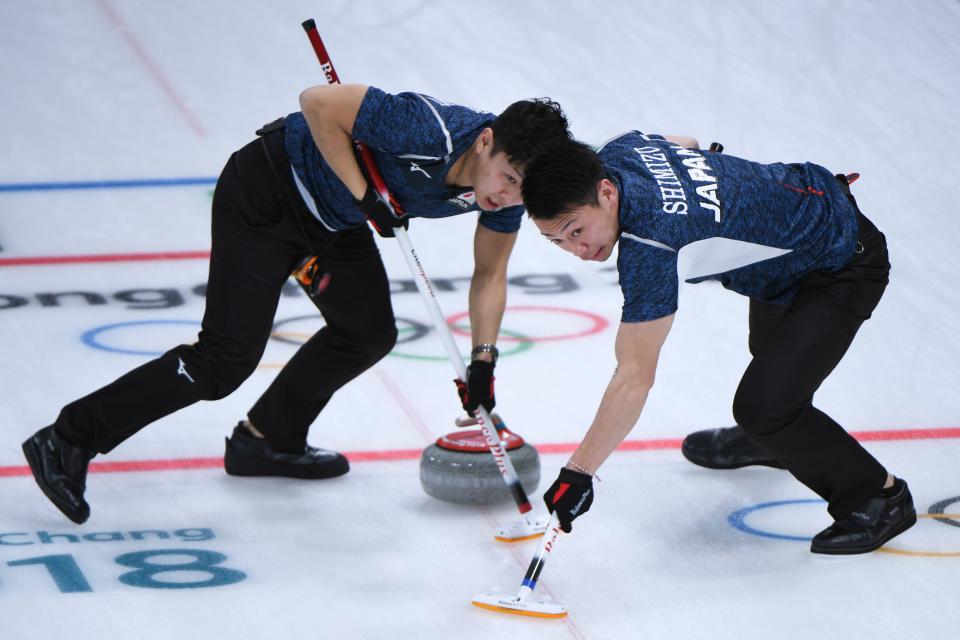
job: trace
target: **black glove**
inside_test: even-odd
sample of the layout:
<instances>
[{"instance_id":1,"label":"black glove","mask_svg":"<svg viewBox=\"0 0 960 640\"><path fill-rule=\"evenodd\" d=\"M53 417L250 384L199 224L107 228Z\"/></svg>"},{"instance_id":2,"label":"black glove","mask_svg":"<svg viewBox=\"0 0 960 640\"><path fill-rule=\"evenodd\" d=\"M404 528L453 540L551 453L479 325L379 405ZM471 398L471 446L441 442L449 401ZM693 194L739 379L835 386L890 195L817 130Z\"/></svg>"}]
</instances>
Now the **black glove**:
<instances>
[{"instance_id":1,"label":"black glove","mask_svg":"<svg viewBox=\"0 0 960 640\"><path fill-rule=\"evenodd\" d=\"M572 521L582 514L588 512L593 500L593 485L591 476L567 468L563 468L554 482L543 496L549 513L557 512L561 529L570 534Z\"/></svg>"},{"instance_id":2,"label":"black glove","mask_svg":"<svg viewBox=\"0 0 960 640\"><path fill-rule=\"evenodd\" d=\"M454 380L464 409L471 415L482 405L489 413L496 405L494 390L494 384L495 378L493 374L495 363L482 360L473 360L467 369L467 382L458 379Z\"/></svg>"},{"instance_id":3,"label":"black glove","mask_svg":"<svg viewBox=\"0 0 960 640\"><path fill-rule=\"evenodd\" d=\"M390 195L390 204L393 208L393 213L385 202L379 197L372 185L369 183L362 200L355 200L356 205L372 224L377 232L382 237L395 237L394 229L400 227L407 229L409 224L409 217L405 215L398 202Z\"/></svg>"}]
</instances>

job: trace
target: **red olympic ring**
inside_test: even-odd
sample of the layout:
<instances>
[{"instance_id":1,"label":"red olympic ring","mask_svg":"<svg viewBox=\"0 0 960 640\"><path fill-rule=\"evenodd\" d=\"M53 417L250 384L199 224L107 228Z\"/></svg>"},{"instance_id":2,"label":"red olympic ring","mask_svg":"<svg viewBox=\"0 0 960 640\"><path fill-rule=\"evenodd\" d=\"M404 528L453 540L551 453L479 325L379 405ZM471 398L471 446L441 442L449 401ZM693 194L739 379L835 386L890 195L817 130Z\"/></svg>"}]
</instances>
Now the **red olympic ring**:
<instances>
[{"instance_id":1,"label":"red olympic ring","mask_svg":"<svg viewBox=\"0 0 960 640\"><path fill-rule=\"evenodd\" d=\"M609 321L600 315L576 309L541 306L507 306L504 312L515 311L539 311L564 313L588 319L593 323L591 327L581 332L553 336L533 337L524 337L498 336L499 341L545 342L550 341L569 340L598 334L608 327ZM469 317L469 310L451 315L447 318L447 322L453 332L458 335L471 337L470 328L457 324L462 320Z\"/></svg>"}]
</instances>

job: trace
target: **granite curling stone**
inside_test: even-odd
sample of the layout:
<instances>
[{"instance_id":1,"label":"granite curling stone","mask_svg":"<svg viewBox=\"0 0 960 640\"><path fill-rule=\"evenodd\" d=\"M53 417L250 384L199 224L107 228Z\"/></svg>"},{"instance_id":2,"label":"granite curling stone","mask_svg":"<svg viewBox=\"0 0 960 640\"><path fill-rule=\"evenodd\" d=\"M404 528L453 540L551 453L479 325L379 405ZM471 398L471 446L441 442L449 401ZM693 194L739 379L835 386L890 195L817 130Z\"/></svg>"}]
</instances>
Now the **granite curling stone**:
<instances>
[{"instance_id":1,"label":"granite curling stone","mask_svg":"<svg viewBox=\"0 0 960 640\"><path fill-rule=\"evenodd\" d=\"M439 438L436 442L425 448L420 458L420 478L422 487L428 495L444 501L461 504L480 505L509 501L513 498L480 429L455 431ZM522 437L509 431L499 416L494 415L492 419L525 491L530 495L536 490L540 479L540 459L535 448L524 441Z\"/></svg>"}]
</instances>

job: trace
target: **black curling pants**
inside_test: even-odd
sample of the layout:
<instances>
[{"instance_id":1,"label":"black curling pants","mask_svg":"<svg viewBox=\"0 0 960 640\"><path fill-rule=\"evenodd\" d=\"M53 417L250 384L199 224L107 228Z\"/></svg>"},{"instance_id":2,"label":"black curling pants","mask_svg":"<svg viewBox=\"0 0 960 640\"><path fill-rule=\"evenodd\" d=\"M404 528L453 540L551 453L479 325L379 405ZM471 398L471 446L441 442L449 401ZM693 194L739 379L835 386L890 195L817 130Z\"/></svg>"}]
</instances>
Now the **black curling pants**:
<instances>
[{"instance_id":1,"label":"black curling pants","mask_svg":"<svg viewBox=\"0 0 960 640\"><path fill-rule=\"evenodd\" d=\"M886 479L886 469L836 422L813 405L813 395L845 354L859 328L879 302L887 283L890 268L884 235L858 210L859 242L855 255L847 266L835 272L816 272L806 277L793 301L786 306L751 300L749 315L750 330L749 345L753 358L742 378L734 399L734 417L750 439L773 455L800 481L827 501L830 514L836 519L847 516L880 491Z\"/></svg>"},{"instance_id":2,"label":"black curling pants","mask_svg":"<svg viewBox=\"0 0 960 640\"><path fill-rule=\"evenodd\" d=\"M397 334L386 274L371 232L366 225L335 233L327 231L306 209L293 184L281 127L250 143L232 155L217 182L212 209L212 243L205 313L197 343L179 346L137 368L112 383L64 407L54 426L62 437L104 454L151 422L201 400L215 400L229 395L257 368L269 338L282 287L292 271L306 255L319 255L319 272L330 274L328 287L311 299L325 318L325 326L297 351L248 414L251 420L275 449L303 452L308 429L335 391L386 355L395 343Z\"/></svg>"}]
</instances>

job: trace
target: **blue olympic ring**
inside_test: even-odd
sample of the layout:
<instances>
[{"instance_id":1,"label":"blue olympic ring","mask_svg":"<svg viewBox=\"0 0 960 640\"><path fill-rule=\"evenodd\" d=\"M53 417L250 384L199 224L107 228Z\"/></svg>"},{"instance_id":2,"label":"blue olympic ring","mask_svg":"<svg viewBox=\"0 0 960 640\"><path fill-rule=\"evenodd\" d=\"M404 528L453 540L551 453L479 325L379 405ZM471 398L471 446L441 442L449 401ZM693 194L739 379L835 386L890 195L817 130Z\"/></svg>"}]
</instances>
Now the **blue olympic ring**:
<instances>
[{"instance_id":1,"label":"blue olympic ring","mask_svg":"<svg viewBox=\"0 0 960 640\"><path fill-rule=\"evenodd\" d=\"M789 535L770 532L755 528L746 523L746 519L750 514L759 510L794 504L825 504L825 501L818 499L805 499L801 500L787 500L762 503L743 508L730 514L727 519L730 525L740 531L752 535L782 540L809 542L813 538L809 537Z\"/></svg>"},{"instance_id":2,"label":"blue olympic ring","mask_svg":"<svg viewBox=\"0 0 960 640\"><path fill-rule=\"evenodd\" d=\"M151 325L200 325L200 321L184 320L143 320L139 321L129 321L99 326L84 332L81 337L81 341L88 346L109 352L143 356L161 356L164 352L136 350L111 346L98 341L98 336L102 333L116 329L132 326Z\"/></svg>"}]
</instances>

